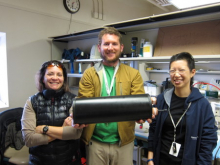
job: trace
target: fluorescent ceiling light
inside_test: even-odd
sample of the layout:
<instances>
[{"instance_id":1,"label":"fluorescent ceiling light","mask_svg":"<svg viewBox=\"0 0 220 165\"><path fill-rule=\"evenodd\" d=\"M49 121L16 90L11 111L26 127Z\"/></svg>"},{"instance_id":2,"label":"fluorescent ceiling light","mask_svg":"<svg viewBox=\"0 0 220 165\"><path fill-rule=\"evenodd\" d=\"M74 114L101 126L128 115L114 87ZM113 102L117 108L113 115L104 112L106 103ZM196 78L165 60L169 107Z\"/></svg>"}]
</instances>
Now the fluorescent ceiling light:
<instances>
[{"instance_id":1,"label":"fluorescent ceiling light","mask_svg":"<svg viewBox=\"0 0 220 165\"><path fill-rule=\"evenodd\" d=\"M191 1L185 0L168 0L168 1L179 9L190 8L195 7L202 6L215 3L219 3L220 1L220 0L189 0Z\"/></svg>"}]
</instances>

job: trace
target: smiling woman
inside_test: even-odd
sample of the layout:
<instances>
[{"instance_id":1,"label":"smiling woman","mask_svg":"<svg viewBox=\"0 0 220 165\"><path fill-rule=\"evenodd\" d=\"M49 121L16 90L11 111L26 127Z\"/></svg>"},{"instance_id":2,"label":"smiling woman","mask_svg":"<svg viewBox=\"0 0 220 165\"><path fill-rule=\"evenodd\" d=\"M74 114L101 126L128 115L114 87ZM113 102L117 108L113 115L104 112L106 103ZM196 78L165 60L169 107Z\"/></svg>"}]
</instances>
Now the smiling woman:
<instances>
[{"instance_id":1,"label":"smiling woman","mask_svg":"<svg viewBox=\"0 0 220 165\"><path fill-rule=\"evenodd\" d=\"M72 126L72 120L69 120L72 112L72 103L75 97L76 96L69 91L67 80L67 73L66 69L61 62L53 60L44 63L39 70L36 75L36 86L39 92L36 94L31 96L26 102L23 113L21 121L22 127L22 133L24 141L27 147L29 147L30 159L30 164L41 165L46 165L50 164L57 165L63 164L68 165L80 165L79 150L79 138L81 134L82 130L82 126L78 129Z\"/></svg>"},{"instance_id":2,"label":"smiling woman","mask_svg":"<svg viewBox=\"0 0 220 165\"><path fill-rule=\"evenodd\" d=\"M47 67L43 81L43 82L45 86L45 88L54 90L58 90L62 87L64 80L63 72L62 68L62 64L56 63L49 63Z\"/></svg>"},{"instance_id":3,"label":"smiling woman","mask_svg":"<svg viewBox=\"0 0 220 165\"><path fill-rule=\"evenodd\" d=\"M212 164L212 152L216 145L217 139L217 128L215 124L215 118L210 104L206 98L205 99L198 89L193 87L193 78L196 72L195 67L195 61L192 55L187 52L181 52L181 53L174 55L170 58L169 68L170 78L174 87L167 89L157 97L157 103L156 105L158 109L166 109L168 110L159 112L157 117L150 125L148 141L148 165L167 165L167 163L172 164L192 165L199 164Z\"/></svg>"},{"instance_id":4,"label":"smiling woman","mask_svg":"<svg viewBox=\"0 0 220 165\"><path fill-rule=\"evenodd\" d=\"M5 108L9 106L8 95L8 85L7 68L7 61L6 44L6 33L0 32L0 73L1 77L0 86L0 108Z\"/></svg>"}]
</instances>

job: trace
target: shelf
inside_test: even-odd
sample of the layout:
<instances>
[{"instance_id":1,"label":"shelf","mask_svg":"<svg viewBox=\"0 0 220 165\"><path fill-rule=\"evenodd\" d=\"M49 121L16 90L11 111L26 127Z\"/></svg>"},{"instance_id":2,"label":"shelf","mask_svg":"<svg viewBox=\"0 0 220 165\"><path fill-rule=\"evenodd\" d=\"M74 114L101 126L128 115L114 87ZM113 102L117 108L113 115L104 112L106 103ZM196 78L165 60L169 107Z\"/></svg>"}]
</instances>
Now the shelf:
<instances>
[{"instance_id":1,"label":"shelf","mask_svg":"<svg viewBox=\"0 0 220 165\"><path fill-rule=\"evenodd\" d=\"M161 57L151 57L147 58L143 57L125 58L120 58L121 61L142 61L148 63L169 63L170 57L168 56L165 56ZM194 58L197 64L198 63L220 63L220 55L195 55ZM88 63L101 61L101 59L78 59L73 62L82 63ZM207 75L216 74L220 74L220 71L209 71L205 72L197 71L196 74L203 74ZM144 70L148 73L165 73L169 74L168 70ZM82 74L76 73L68 73L67 77L71 77L80 78L82 77ZM65 60L62 62L67 63L69 62L69 60Z\"/></svg>"},{"instance_id":2,"label":"shelf","mask_svg":"<svg viewBox=\"0 0 220 165\"><path fill-rule=\"evenodd\" d=\"M215 62L218 61L219 61L220 64L220 55L195 55L193 56L196 63L197 62L202 62L207 63L211 61ZM141 60L149 62L169 62L171 57L172 56L159 56L157 57L151 57L147 58L143 57L137 59L140 60Z\"/></svg>"},{"instance_id":3,"label":"shelf","mask_svg":"<svg viewBox=\"0 0 220 165\"><path fill-rule=\"evenodd\" d=\"M95 29L92 29L85 31L78 32L71 34L59 36L51 37L48 38L53 39L53 41L60 42L66 42L79 40L93 38L97 38L98 34L103 28L99 28Z\"/></svg>"},{"instance_id":4,"label":"shelf","mask_svg":"<svg viewBox=\"0 0 220 165\"><path fill-rule=\"evenodd\" d=\"M216 63L220 63L220 61L196 61L195 64L207 64L214 63L212 64ZM169 61L165 62L144 62L147 64L152 64L154 63L159 64L157 63L165 64L169 64Z\"/></svg>"},{"instance_id":5,"label":"shelf","mask_svg":"<svg viewBox=\"0 0 220 165\"><path fill-rule=\"evenodd\" d=\"M168 70L146 70L146 72L151 73L165 73L169 74ZM198 71L200 72L196 71L196 74L220 74L220 71L210 71L204 72Z\"/></svg>"},{"instance_id":6,"label":"shelf","mask_svg":"<svg viewBox=\"0 0 220 165\"><path fill-rule=\"evenodd\" d=\"M84 63L89 62L98 62L102 60L103 59L78 59L74 61L77 62L86 62ZM145 59L141 57L135 57L133 58L120 58L121 61L140 61Z\"/></svg>"},{"instance_id":7,"label":"shelf","mask_svg":"<svg viewBox=\"0 0 220 165\"><path fill-rule=\"evenodd\" d=\"M151 73L165 73L169 74L168 70L146 70L146 72ZM68 73L67 76L68 77L81 78L83 74L75 73ZM206 72L196 72L196 74L220 74L220 71L208 71Z\"/></svg>"},{"instance_id":8,"label":"shelf","mask_svg":"<svg viewBox=\"0 0 220 165\"><path fill-rule=\"evenodd\" d=\"M131 58L133 57L127 58L120 58L121 61L144 61L153 63L153 62L157 63L156 62L160 63L158 62L166 63L164 62L169 62L171 57L172 56L159 56L157 57L135 57ZM220 55L195 55L193 56L194 58L196 63L208 63L213 62L220 63ZM77 59L73 62L79 62L77 63L84 62L82 63L97 62L103 60L101 59ZM68 60L64 60L65 63L70 61Z\"/></svg>"},{"instance_id":9,"label":"shelf","mask_svg":"<svg viewBox=\"0 0 220 165\"><path fill-rule=\"evenodd\" d=\"M78 59L74 61L76 62L80 62L78 63L82 62L86 63L93 62L98 62L102 60L103 59Z\"/></svg>"},{"instance_id":10,"label":"shelf","mask_svg":"<svg viewBox=\"0 0 220 165\"><path fill-rule=\"evenodd\" d=\"M50 37L49 38L56 42L67 42L86 39L91 38L97 38L99 32L105 27L113 26L114 27L119 30L124 34L128 32L132 32L136 31L145 30L163 27L171 26L189 23L200 22L219 19L220 17L220 5L218 4L212 4L214 5L209 5L205 7L199 7L195 9L187 9L179 11L171 12L163 14L154 15L146 17L135 19L109 24L107 24L102 27L85 31L78 32L71 34L58 36Z\"/></svg>"},{"instance_id":11,"label":"shelf","mask_svg":"<svg viewBox=\"0 0 220 165\"><path fill-rule=\"evenodd\" d=\"M220 71L212 71L202 72L198 72L197 70L196 74L220 74Z\"/></svg>"},{"instance_id":12,"label":"shelf","mask_svg":"<svg viewBox=\"0 0 220 165\"><path fill-rule=\"evenodd\" d=\"M219 4L214 4L204 7L199 7L195 9L196 8L181 10L182 11L177 11L161 14L140 18L124 21L114 23L110 24L106 24L105 26L112 26L116 28L125 32L132 32L136 31L145 30L163 27L172 26L189 23L201 22L206 21L218 19L220 18L220 14L219 9L220 8Z\"/></svg>"},{"instance_id":13,"label":"shelf","mask_svg":"<svg viewBox=\"0 0 220 165\"><path fill-rule=\"evenodd\" d=\"M146 72L151 73L165 73L169 74L168 70L146 70Z\"/></svg>"},{"instance_id":14,"label":"shelf","mask_svg":"<svg viewBox=\"0 0 220 165\"><path fill-rule=\"evenodd\" d=\"M68 72L67 77L70 77L81 78L83 74L75 73L69 73Z\"/></svg>"}]
</instances>

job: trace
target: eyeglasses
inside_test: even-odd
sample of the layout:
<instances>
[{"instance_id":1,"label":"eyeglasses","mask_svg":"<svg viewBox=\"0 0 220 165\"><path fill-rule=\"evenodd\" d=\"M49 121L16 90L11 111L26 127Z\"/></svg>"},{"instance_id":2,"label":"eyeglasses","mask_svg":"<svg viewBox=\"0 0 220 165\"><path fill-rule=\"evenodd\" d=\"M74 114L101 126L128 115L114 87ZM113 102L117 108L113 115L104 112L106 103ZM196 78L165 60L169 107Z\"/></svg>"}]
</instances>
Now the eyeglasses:
<instances>
[{"instance_id":1,"label":"eyeglasses","mask_svg":"<svg viewBox=\"0 0 220 165\"><path fill-rule=\"evenodd\" d=\"M43 67L47 67L45 68L50 67L54 67L55 66L62 69L64 68L62 64L63 63L61 63L57 61L47 61L49 62L45 62L42 66Z\"/></svg>"},{"instance_id":2,"label":"eyeglasses","mask_svg":"<svg viewBox=\"0 0 220 165\"><path fill-rule=\"evenodd\" d=\"M175 73L178 72L178 74L183 75L184 74L186 70L185 69L181 69L179 70L170 70L169 73L171 75L177 74Z\"/></svg>"}]
</instances>

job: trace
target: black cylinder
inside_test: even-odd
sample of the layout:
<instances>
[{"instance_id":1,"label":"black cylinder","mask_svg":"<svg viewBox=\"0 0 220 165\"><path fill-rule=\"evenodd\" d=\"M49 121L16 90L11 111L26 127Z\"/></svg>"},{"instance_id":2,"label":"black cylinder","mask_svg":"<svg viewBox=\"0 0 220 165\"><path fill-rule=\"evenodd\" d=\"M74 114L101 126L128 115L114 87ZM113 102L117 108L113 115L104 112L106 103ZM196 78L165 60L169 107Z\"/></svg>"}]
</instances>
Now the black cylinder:
<instances>
[{"instance_id":1,"label":"black cylinder","mask_svg":"<svg viewBox=\"0 0 220 165\"><path fill-rule=\"evenodd\" d=\"M105 97L83 98L75 98L73 102L73 113L74 123L79 124L102 123L112 122L129 121L135 121L140 119L144 119L151 118L152 116L152 108L151 97L147 94L141 94L139 95L135 95L113 96Z\"/></svg>"}]
</instances>

